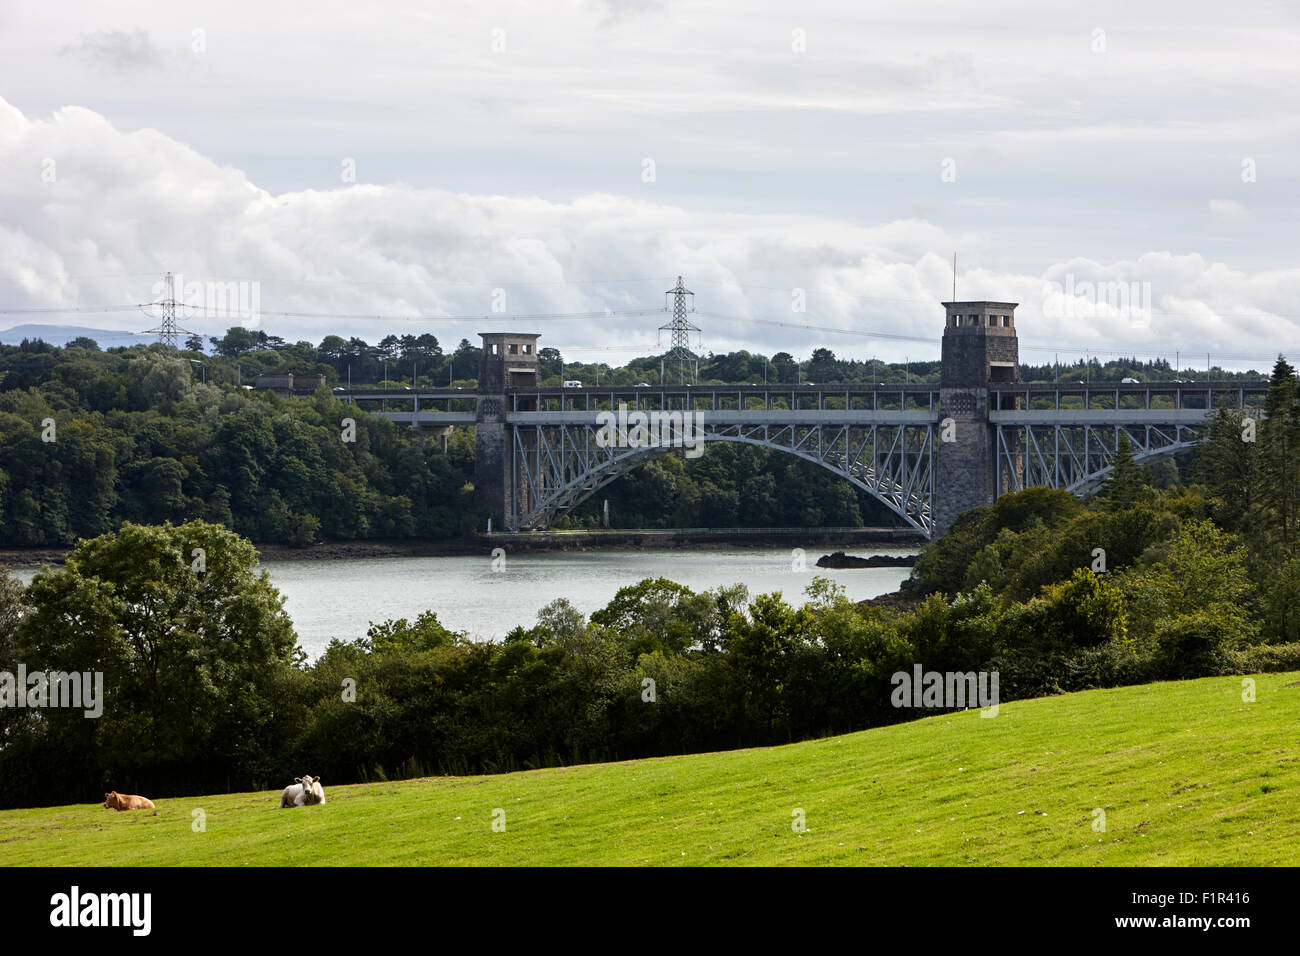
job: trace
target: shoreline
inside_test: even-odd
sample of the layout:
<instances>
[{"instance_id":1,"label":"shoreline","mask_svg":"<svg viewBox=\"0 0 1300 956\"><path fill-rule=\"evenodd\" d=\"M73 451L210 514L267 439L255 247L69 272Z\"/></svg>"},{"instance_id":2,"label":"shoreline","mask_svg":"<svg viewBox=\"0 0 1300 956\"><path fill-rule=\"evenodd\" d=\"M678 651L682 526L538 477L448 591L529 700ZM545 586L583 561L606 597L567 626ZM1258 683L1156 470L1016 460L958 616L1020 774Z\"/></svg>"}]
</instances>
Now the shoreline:
<instances>
[{"instance_id":1,"label":"shoreline","mask_svg":"<svg viewBox=\"0 0 1300 956\"><path fill-rule=\"evenodd\" d=\"M498 533L467 538L435 539L382 539L323 542L302 548L272 543L255 545L260 561L320 561L398 557L438 557L484 555L499 547L511 552L559 553L577 551L633 551L685 549L724 550L739 548L767 548L784 545L795 547L833 547L903 549L919 548L925 541L913 533L894 529L868 528L855 530L783 529L703 529ZM35 548L27 549L0 549L0 566L12 570L30 570L48 566L61 566L71 548Z\"/></svg>"}]
</instances>

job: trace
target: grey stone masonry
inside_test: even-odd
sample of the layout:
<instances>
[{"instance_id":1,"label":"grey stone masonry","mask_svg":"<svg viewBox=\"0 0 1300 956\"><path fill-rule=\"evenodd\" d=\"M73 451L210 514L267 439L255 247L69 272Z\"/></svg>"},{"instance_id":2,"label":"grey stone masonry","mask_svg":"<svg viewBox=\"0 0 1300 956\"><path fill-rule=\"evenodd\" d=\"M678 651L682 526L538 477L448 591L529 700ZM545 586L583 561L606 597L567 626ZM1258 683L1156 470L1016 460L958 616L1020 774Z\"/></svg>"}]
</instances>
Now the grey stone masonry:
<instances>
[{"instance_id":1,"label":"grey stone masonry","mask_svg":"<svg viewBox=\"0 0 1300 956\"><path fill-rule=\"evenodd\" d=\"M482 349L478 374L478 395L475 447L475 498L493 517L495 530L505 530L505 516L510 514L514 477L510 447L511 431L506 424L506 415L509 409L506 388L537 387L540 368L537 345L540 334L522 333L480 333ZM536 410L536 400L520 399L519 411Z\"/></svg>"},{"instance_id":2,"label":"grey stone masonry","mask_svg":"<svg viewBox=\"0 0 1300 956\"><path fill-rule=\"evenodd\" d=\"M1016 303L973 301L943 303L947 312L942 342L939 423L934 439L934 529L936 536L945 533L959 514L973 507L992 504L995 499L995 429L989 424L989 384L1018 381L1018 343L1014 322Z\"/></svg>"}]
</instances>

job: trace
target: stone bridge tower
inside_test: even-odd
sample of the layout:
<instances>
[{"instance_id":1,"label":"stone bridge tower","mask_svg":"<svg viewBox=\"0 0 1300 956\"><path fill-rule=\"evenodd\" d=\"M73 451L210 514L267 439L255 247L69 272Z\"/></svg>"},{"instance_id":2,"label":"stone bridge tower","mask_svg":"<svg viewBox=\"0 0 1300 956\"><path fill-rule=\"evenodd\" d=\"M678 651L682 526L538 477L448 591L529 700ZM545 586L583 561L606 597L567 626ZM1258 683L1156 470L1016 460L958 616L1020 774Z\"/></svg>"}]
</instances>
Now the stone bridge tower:
<instances>
[{"instance_id":1,"label":"stone bridge tower","mask_svg":"<svg viewBox=\"0 0 1300 956\"><path fill-rule=\"evenodd\" d=\"M511 465L510 432L506 425L506 414L512 409L505 389L536 387L539 383L540 366L537 345L540 334L520 333L479 333L482 340L482 351L478 373L475 460L475 495L478 503L492 515L494 530L505 530L505 516L509 514L515 476ZM519 395L517 411L533 411L537 409L537 399Z\"/></svg>"},{"instance_id":2,"label":"stone bridge tower","mask_svg":"<svg viewBox=\"0 0 1300 956\"><path fill-rule=\"evenodd\" d=\"M989 422L990 384L1018 382L1018 342L1014 322L1015 303L981 301L945 302L946 322L943 336L940 388L940 425L934 437L934 536L945 534L957 516L971 507L994 504L997 493L995 486L995 429Z\"/></svg>"}]
</instances>

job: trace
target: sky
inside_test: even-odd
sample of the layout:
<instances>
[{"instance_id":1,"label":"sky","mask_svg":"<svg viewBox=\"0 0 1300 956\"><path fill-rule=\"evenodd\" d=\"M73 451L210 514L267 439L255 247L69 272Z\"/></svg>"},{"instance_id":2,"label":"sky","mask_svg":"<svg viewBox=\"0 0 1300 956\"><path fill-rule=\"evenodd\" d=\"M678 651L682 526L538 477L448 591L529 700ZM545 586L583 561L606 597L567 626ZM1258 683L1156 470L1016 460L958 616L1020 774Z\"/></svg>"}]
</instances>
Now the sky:
<instances>
[{"instance_id":1,"label":"sky","mask_svg":"<svg viewBox=\"0 0 1300 956\"><path fill-rule=\"evenodd\" d=\"M167 2L67 2L0 7L0 329L30 321L140 331L156 323L161 275L178 274L183 326L208 335L240 323L291 340L432 332L448 348L482 330L528 330L572 357L616 364L666 348L665 315L617 315L660 307L679 274L693 292L699 351L789 351L802 357L821 345L849 358L936 358L957 254L957 298L1016 302L1023 361L1115 352L1264 369L1281 350L1300 360L1300 170L1300 4L1282 2L898 3L573 0L544 3Z\"/></svg>"}]
</instances>

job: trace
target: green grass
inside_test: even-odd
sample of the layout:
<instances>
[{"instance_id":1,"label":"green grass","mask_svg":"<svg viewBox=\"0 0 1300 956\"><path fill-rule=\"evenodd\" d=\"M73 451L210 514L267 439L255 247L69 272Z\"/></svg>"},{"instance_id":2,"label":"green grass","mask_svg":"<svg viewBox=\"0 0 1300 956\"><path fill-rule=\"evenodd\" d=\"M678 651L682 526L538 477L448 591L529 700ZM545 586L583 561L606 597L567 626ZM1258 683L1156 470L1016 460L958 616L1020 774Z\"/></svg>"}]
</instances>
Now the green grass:
<instances>
[{"instance_id":1,"label":"green grass","mask_svg":"<svg viewBox=\"0 0 1300 956\"><path fill-rule=\"evenodd\" d=\"M1 865L747 864L993 865L1300 864L1300 674L1257 675L1257 702L1243 703L1240 678L1216 678L1097 691L1005 704L993 719L971 711L788 746L466 778L444 778L330 787L326 806L278 811L278 791L157 800L157 813L117 813L91 805L0 812ZM1106 832L1093 831L1094 807L1106 810ZM192 831L193 810L206 812L206 832ZM805 812L807 832L793 832L794 809ZM492 832L493 811L505 812L506 832ZM286 782L309 768L287 767Z\"/></svg>"}]
</instances>

